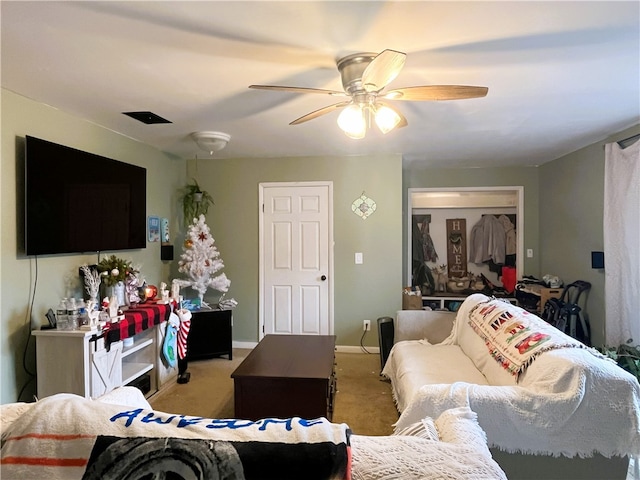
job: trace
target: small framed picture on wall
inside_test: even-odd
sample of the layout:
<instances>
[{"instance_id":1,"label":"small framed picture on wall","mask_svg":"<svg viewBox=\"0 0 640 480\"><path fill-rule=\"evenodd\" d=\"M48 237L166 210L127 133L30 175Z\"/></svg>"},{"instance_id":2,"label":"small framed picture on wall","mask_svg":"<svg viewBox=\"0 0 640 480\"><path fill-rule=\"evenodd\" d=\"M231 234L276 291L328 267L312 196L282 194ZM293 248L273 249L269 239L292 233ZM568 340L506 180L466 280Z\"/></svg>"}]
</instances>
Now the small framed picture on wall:
<instances>
[{"instance_id":1,"label":"small framed picture on wall","mask_svg":"<svg viewBox=\"0 0 640 480\"><path fill-rule=\"evenodd\" d=\"M160 242L160 218L156 216L148 216L148 242Z\"/></svg>"}]
</instances>

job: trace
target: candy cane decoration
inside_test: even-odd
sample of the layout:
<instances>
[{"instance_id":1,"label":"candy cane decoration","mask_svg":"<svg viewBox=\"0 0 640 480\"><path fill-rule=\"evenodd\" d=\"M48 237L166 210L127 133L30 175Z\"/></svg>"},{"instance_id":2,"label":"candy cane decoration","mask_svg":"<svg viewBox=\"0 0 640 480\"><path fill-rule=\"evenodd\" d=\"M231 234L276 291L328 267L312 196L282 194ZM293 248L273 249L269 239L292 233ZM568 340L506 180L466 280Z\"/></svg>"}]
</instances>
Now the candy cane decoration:
<instances>
[{"instance_id":1,"label":"candy cane decoration","mask_svg":"<svg viewBox=\"0 0 640 480\"><path fill-rule=\"evenodd\" d=\"M192 313L186 309L178 309L177 313L180 319L180 323L177 340L178 352L179 359L183 359L186 358L187 350L187 338L190 330Z\"/></svg>"}]
</instances>

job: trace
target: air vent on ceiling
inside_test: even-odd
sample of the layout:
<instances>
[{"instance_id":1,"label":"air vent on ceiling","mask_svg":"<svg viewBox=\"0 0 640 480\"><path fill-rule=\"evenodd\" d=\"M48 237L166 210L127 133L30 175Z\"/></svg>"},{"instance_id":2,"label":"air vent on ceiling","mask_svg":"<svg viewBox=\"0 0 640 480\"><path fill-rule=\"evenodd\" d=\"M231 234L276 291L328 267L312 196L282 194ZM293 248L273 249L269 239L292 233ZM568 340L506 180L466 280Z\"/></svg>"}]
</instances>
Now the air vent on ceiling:
<instances>
[{"instance_id":1,"label":"air vent on ceiling","mask_svg":"<svg viewBox=\"0 0 640 480\"><path fill-rule=\"evenodd\" d=\"M122 113L133 118L143 123L147 124L151 124L172 123L171 121L167 120L152 112L148 111L139 111L135 112L124 112Z\"/></svg>"}]
</instances>

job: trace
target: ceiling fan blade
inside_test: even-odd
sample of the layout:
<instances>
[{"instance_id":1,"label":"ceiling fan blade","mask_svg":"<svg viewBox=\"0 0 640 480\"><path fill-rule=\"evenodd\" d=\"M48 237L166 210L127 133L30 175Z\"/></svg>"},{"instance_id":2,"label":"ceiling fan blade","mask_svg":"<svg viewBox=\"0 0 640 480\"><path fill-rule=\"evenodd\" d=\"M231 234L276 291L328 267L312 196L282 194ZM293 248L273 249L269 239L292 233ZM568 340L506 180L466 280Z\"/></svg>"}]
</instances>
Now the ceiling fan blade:
<instances>
[{"instance_id":1,"label":"ceiling fan blade","mask_svg":"<svg viewBox=\"0 0 640 480\"><path fill-rule=\"evenodd\" d=\"M316 118L322 115L329 113L333 111L351 104L350 100L330 105L314 111L303 116L291 122L289 125L297 125Z\"/></svg>"},{"instance_id":2,"label":"ceiling fan blade","mask_svg":"<svg viewBox=\"0 0 640 480\"><path fill-rule=\"evenodd\" d=\"M376 92L381 90L398 76L404 65L406 58L406 54L401 52L387 49L377 55L365 69L362 75L362 85L366 92Z\"/></svg>"},{"instance_id":3,"label":"ceiling fan blade","mask_svg":"<svg viewBox=\"0 0 640 480\"><path fill-rule=\"evenodd\" d=\"M386 99L395 100L420 101L433 101L448 100L465 99L483 97L487 95L488 87L456 85L434 85L432 86L417 86L395 89L385 93L382 97Z\"/></svg>"},{"instance_id":4,"label":"ceiling fan blade","mask_svg":"<svg viewBox=\"0 0 640 480\"><path fill-rule=\"evenodd\" d=\"M255 89L272 90L287 91L297 93L306 93L325 94L335 96L348 96L345 92L330 90L313 88L301 87L280 86L270 85L250 85L249 88Z\"/></svg>"}]
</instances>

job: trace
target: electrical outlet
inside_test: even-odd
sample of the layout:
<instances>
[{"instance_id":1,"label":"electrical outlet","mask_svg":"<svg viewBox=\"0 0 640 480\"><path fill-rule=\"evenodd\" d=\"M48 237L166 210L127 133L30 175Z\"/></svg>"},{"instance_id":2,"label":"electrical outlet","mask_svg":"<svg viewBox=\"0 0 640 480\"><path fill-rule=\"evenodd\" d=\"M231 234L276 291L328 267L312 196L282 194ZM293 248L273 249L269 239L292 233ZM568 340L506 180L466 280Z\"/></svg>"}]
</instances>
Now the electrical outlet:
<instances>
[{"instance_id":1,"label":"electrical outlet","mask_svg":"<svg viewBox=\"0 0 640 480\"><path fill-rule=\"evenodd\" d=\"M527 249L526 254L527 258L533 258L534 254L533 249Z\"/></svg>"},{"instance_id":2,"label":"electrical outlet","mask_svg":"<svg viewBox=\"0 0 640 480\"><path fill-rule=\"evenodd\" d=\"M370 331L371 327L371 325L370 320L364 320L363 323L363 331Z\"/></svg>"}]
</instances>

